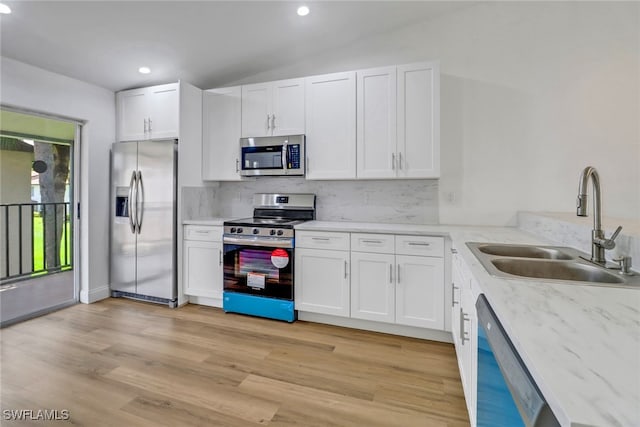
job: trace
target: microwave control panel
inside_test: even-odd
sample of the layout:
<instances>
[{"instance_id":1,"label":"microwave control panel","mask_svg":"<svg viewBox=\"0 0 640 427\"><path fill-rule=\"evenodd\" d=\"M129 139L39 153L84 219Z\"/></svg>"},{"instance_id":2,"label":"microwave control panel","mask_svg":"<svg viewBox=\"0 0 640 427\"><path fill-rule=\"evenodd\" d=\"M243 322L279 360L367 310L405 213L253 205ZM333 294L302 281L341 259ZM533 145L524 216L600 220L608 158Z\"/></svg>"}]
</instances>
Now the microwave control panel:
<instances>
[{"instance_id":1,"label":"microwave control panel","mask_svg":"<svg viewBox=\"0 0 640 427\"><path fill-rule=\"evenodd\" d=\"M288 154L288 169L300 169L300 144L292 144L287 146Z\"/></svg>"}]
</instances>

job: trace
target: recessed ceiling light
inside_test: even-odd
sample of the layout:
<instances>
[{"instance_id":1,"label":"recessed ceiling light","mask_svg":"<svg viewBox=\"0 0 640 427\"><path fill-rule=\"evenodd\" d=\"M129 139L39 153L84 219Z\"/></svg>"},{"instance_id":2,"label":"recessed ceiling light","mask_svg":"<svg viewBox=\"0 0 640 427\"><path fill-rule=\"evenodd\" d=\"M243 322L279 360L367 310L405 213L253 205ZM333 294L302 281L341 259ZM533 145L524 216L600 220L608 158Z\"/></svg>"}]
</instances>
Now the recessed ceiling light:
<instances>
[{"instance_id":1,"label":"recessed ceiling light","mask_svg":"<svg viewBox=\"0 0 640 427\"><path fill-rule=\"evenodd\" d=\"M308 15L310 11L308 7L306 6L300 6L297 10L297 14L300 16L304 16Z\"/></svg>"},{"instance_id":2,"label":"recessed ceiling light","mask_svg":"<svg viewBox=\"0 0 640 427\"><path fill-rule=\"evenodd\" d=\"M147 67L143 66L138 69L139 73L144 74L149 74L151 71L149 67Z\"/></svg>"},{"instance_id":3,"label":"recessed ceiling light","mask_svg":"<svg viewBox=\"0 0 640 427\"><path fill-rule=\"evenodd\" d=\"M0 14L10 14L11 12L11 11L10 7L2 3L0 3Z\"/></svg>"}]
</instances>

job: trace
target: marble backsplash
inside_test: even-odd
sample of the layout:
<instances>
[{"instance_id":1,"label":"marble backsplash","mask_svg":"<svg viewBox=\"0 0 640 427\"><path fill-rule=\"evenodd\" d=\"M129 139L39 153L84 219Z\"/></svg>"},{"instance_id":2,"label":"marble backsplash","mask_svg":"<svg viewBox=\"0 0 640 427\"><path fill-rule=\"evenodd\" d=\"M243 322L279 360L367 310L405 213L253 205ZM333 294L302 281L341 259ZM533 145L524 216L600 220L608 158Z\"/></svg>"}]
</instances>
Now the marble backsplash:
<instances>
[{"instance_id":1,"label":"marble backsplash","mask_svg":"<svg viewBox=\"0 0 640 427\"><path fill-rule=\"evenodd\" d=\"M194 219L208 217L246 217L252 215L252 199L254 193L269 192L298 193L313 193L317 195L317 219L328 221L349 221L418 224L435 224L439 223L438 206L438 180L365 180L343 181L309 181L302 178L276 178L270 177L238 182L224 182L208 187L184 187L182 191L184 219Z\"/></svg>"}]
</instances>

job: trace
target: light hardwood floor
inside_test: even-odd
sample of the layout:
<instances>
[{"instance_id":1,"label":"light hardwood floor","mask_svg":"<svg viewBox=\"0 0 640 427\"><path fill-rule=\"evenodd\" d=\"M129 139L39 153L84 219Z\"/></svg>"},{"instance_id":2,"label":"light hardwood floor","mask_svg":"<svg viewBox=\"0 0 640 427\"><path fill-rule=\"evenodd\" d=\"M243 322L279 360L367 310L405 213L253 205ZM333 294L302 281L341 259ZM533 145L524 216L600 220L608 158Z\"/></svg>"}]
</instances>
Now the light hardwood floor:
<instances>
[{"instance_id":1,"label":"light hardwood floor","mask_svg":"<svg viewBox=\"0 0 640 427\"><path fill-rule=\"evenodd\" d=\"M469 426L453 345L298 321L293 324L226 313L219 309L190 305L175 309L121 299L109 299L90 305L81 304L1 330L1 409L67 409L71 415L69 421L51 421L54 425L101 426L347 426ZM43 421L13 423L2 419L1 425L44 425Z\"/></svg>"}]
</instances>

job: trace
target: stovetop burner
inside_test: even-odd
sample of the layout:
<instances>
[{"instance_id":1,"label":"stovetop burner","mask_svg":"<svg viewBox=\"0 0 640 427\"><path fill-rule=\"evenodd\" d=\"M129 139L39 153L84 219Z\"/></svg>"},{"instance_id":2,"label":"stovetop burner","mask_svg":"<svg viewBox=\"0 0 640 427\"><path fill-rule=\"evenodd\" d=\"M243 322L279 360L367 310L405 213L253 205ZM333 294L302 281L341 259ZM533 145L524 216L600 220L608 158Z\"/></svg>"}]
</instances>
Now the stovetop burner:
<instances>
[{"instance_id":1,"label":"stovetop burner","mask_svg":"<svg viewBox=\"0 0 640 427\"><path fill-rule=\"evenodd\" d=\"M315 195L311 194L254 194L254 217L224 221L224 235L232 234L237 237L245 236L258 237L262 236L293 237L293 230L294 226L308 220L315 220Z\"/></svg>"},{"instance_id":2,"label":"stovetop burner","mask_svg":"<svg viewBox=\"0 0 640 427\"><path fill-rule=\"evenodd\" d=\"M226 220L225 224L230 224L250 226L259 226L263 225L272 226L283 226L293 224L297 224L303 221L283 218L244 218L242 219L238 219L227 221Z\"/></svg>"}]
</instances>

